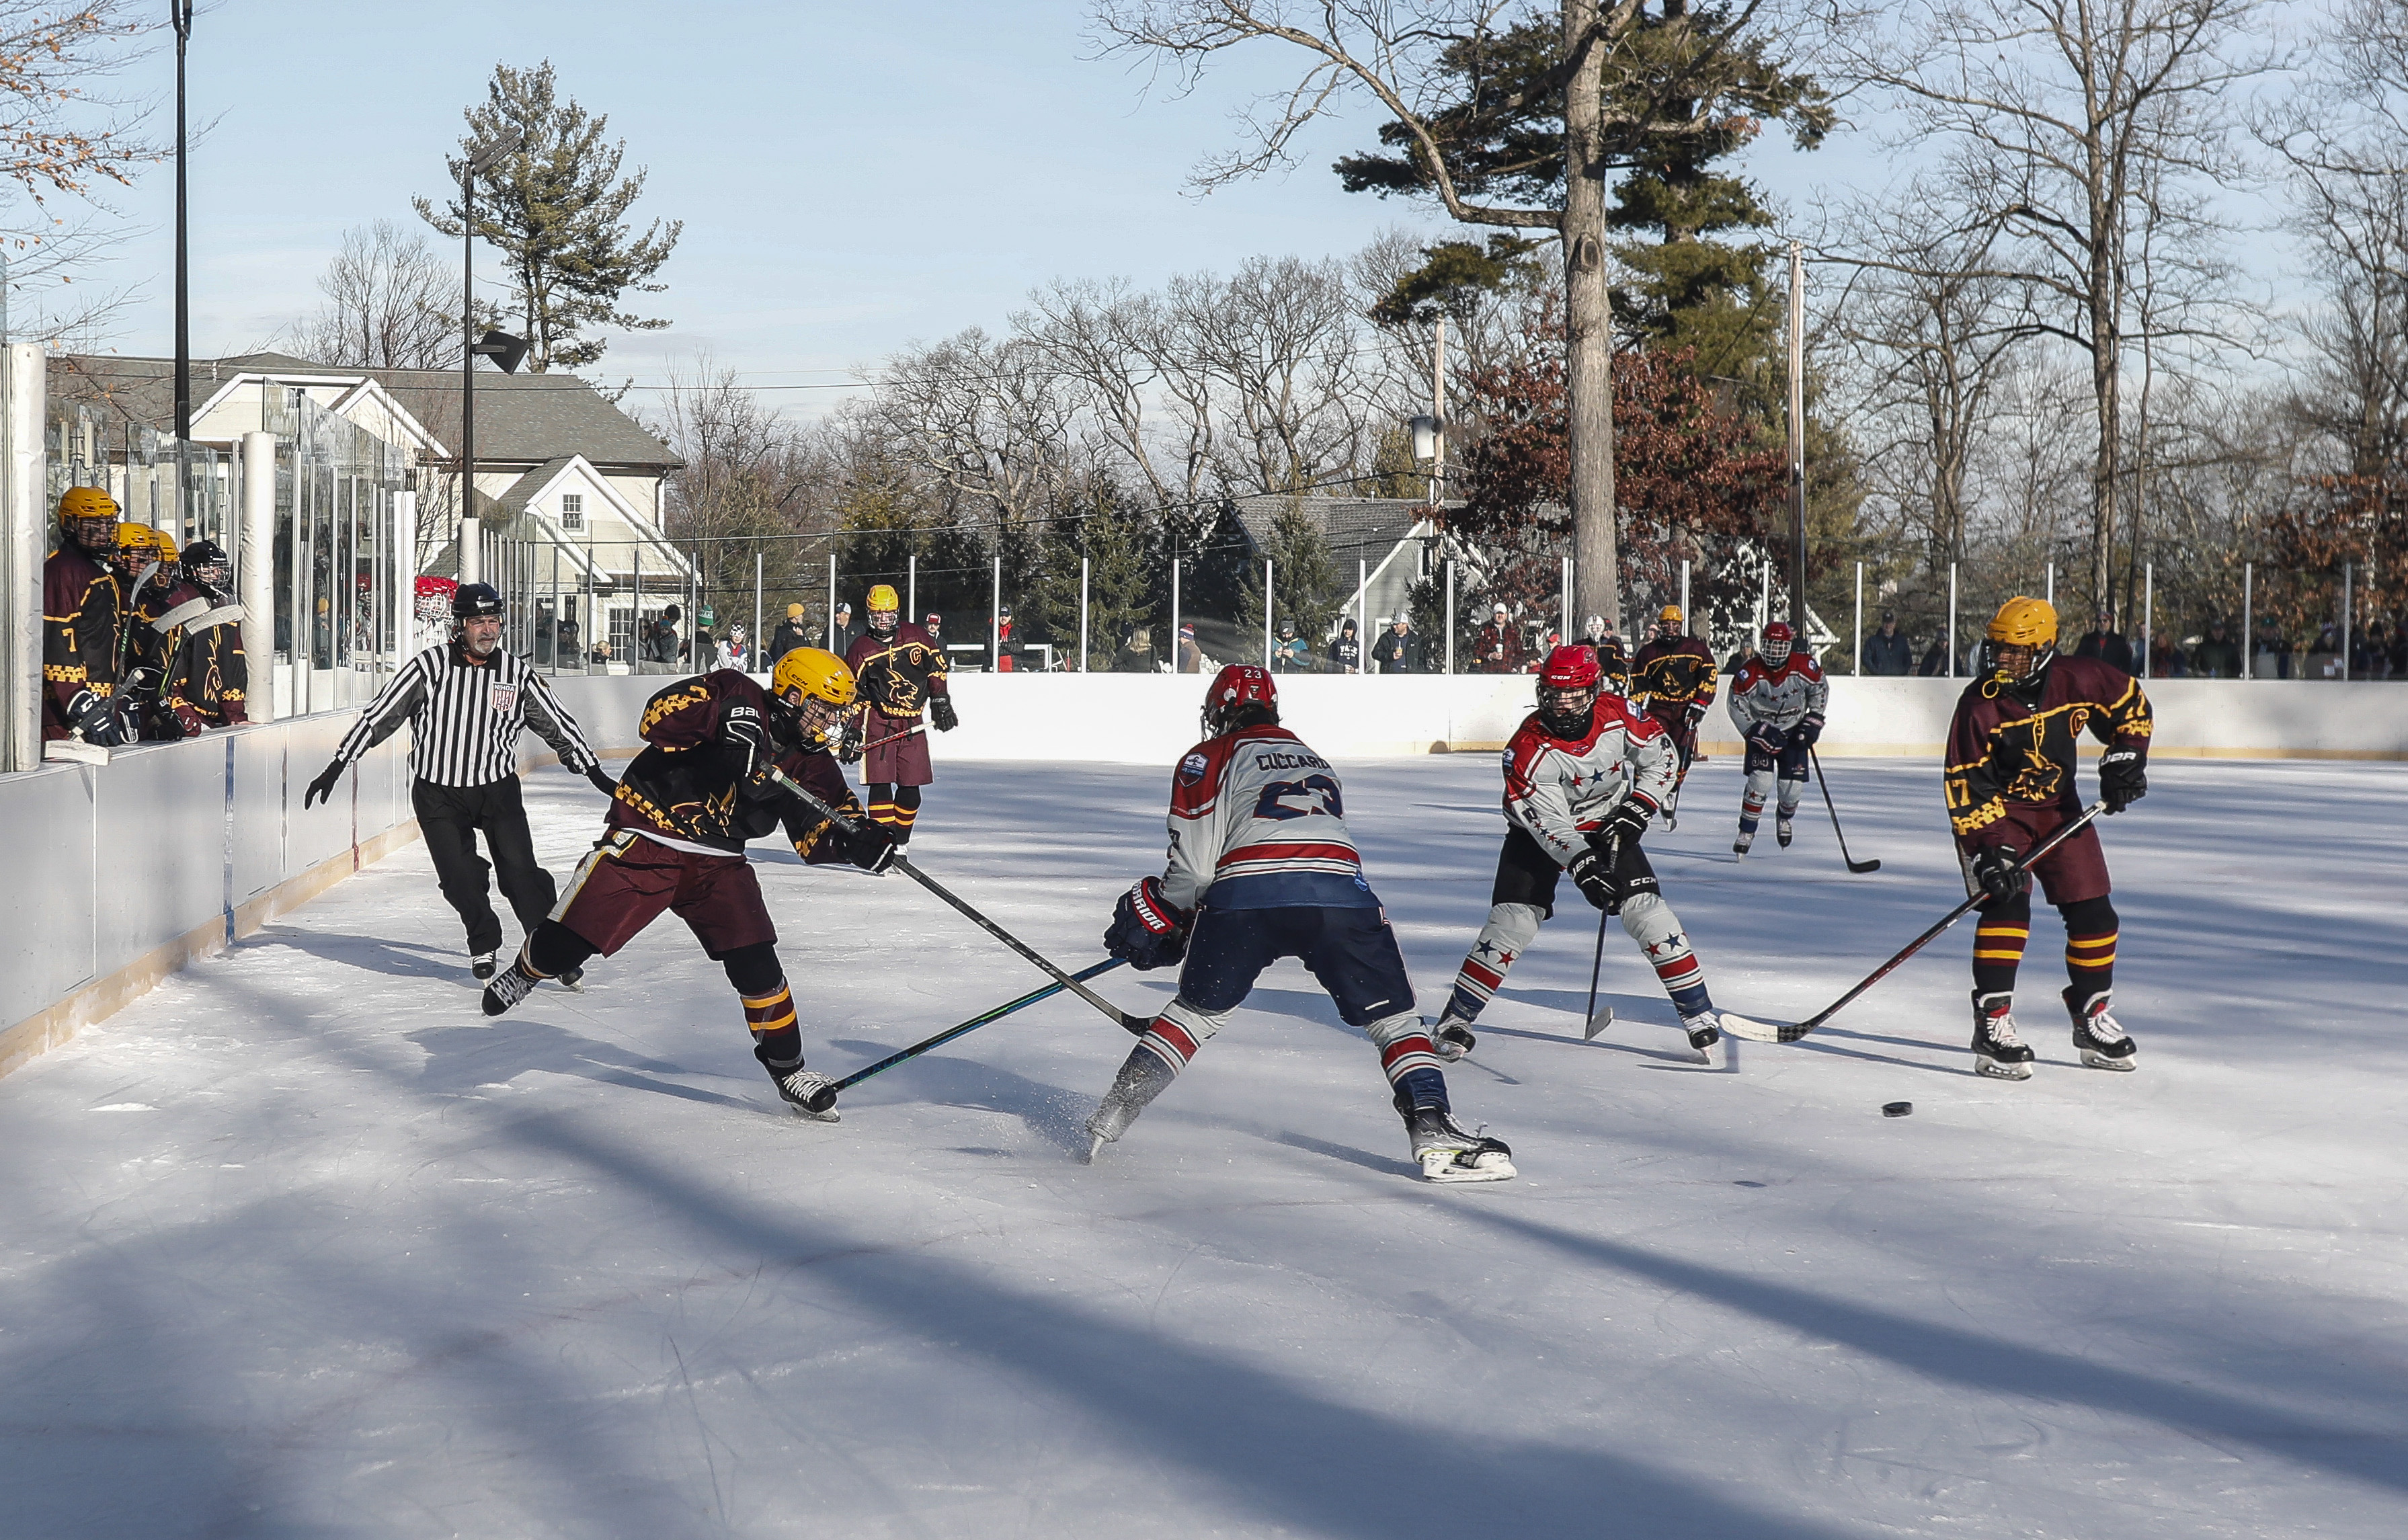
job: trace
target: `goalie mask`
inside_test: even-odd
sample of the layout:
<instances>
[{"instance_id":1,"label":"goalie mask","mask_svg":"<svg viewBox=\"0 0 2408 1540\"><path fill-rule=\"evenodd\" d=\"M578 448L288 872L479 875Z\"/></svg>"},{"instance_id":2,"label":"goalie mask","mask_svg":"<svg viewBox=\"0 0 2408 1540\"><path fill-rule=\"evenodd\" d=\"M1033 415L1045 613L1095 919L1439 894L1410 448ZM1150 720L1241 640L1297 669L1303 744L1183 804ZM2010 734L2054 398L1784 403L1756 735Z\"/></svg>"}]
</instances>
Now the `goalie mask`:
<instances>
[{"instance_id":1,"label":"goalie mask","mask_svg":"<svg viewBox=\"0 0 2408 1540\"><path fill-rule=\"evenodd\" d=\"M1568 740L1584 737L1590 729L1603 673L1594 650L1586 646L1559 646L1551 652L1538 677L1537 703L1541 724L1552 736Z\"/></svg>"}]
</instances>

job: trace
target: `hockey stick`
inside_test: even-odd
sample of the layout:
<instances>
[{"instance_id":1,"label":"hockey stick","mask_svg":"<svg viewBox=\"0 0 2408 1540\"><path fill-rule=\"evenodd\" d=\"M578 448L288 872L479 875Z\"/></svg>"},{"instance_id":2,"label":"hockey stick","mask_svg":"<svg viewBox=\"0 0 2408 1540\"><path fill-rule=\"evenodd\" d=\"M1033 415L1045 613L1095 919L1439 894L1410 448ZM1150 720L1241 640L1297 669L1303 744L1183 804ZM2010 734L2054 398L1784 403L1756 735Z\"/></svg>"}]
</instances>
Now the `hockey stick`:
<instances>
[{"instance_id":1,"label":"hockey stick","mask_svg":"<svg viewBox=\"0 0 2408 1540\"><path fill-rule=\"evenodd\" d=\"M1081 997L1133 1035L1142 1036L1151 1028L1152 1017L1138 1017L1123 1011L1039 953L897 853L886 864L900 871ZM837 824L851 831L859 828L857 821L838 810L771 765L767 775L776 784Z\"/></svg>"},{"instance_id":2,"label":"hockey stick","mask_svg":"<svg viewBox=\"0 0 2408 1540\"><path fill-rule=\"evenodd\" d=\"M861 749L864 753L873 749L877 749L924 731L927 724L921 722L904 730L864 744Z\"/></svg>"},{"instance_id":3,"label":"hockey stick","mask_svg":"<svg viewBox=\"0 0 2408 1540\"><path fill-rule=\"evenodd\" d=\"M1050 984L986 1011L829 1084L811 1095L807 1104L812 1112L825 1112L834 1106L838 1094L861 1082L999 1019L1060 992L1066 986L1060 982ZM1075 977L1082 980L1089 979L1122 964L1124 960L1115 957L1080 971Z\"/></svg>"},{"instance_id":4,"label":"hockey stick","mask_svg":"<svg viewBox=\"0 0 2408 1540\"><path fill-rule=\"evenodd\" d=\"M1784 1024L1748 1022L1746 1032L1734 1025L1735 1018L1724 1017L1726 1030L1752 1041L1794 1043L1822 1025L1966 915L1987 901L1986 891L1971 896L1825 1009L1803 1022ZM2018 873L2027 872L2041 859L2088 824L2105 808L2104 802L2093 804L2045 839L2013 869Z\"/></svg>"},{"instance_id":5,"label":"hockey stick","mask_svg":"<svg viewBox=\"0 0 2408 1540\"><path fill-rule=\"evenodd\" d=\"M1854 860L1848 851L1834 803L1816 753L1810 745L1810 759L1813 766L1816 780L1826 800L1847 869L1852 873L1862 875L1879 870L1882 863L1877 859L1861 862Z\"/></svg>"},{"instance_id":6,"label":"hockey stick","mask_svg":"<svg viewBox=\"0 0 2408 1540\"><path fill-rule=\"evenodd\" d=\"M1597 1009L1597 995L1601 968L1601 960L1608 918L1606 911L1600 910L1584 1034L1584 1040L1592 1040L1613 1020L1610 1005L1600 1020Z\"/></svg>"}]
</instances>

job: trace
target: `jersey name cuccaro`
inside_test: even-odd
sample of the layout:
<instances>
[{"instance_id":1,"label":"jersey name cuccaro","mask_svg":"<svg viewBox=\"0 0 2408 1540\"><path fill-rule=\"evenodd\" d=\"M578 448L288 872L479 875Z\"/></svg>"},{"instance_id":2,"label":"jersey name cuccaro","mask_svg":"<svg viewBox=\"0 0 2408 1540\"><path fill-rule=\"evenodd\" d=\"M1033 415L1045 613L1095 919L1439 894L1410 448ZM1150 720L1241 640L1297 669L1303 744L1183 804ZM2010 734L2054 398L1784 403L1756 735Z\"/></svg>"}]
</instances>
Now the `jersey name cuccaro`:
<instances>
[{"instance_id":1,"label":"jersey name cuccaro","mask_svg":"<svg viewBox=\"0 0 2408 1540\"><path fill-rule=\"evenodd\" d=\"M1169 850L1163 888L1167 901L1187 910L1208 903L1214 908L1378 907L1378 901L1362 875L1359 855L1345 822L1342 788L1332 767L1288 730L1261 724L1198 744L1183 756L1174 775L1168 820Z\"/></svg>"}]
</instances>

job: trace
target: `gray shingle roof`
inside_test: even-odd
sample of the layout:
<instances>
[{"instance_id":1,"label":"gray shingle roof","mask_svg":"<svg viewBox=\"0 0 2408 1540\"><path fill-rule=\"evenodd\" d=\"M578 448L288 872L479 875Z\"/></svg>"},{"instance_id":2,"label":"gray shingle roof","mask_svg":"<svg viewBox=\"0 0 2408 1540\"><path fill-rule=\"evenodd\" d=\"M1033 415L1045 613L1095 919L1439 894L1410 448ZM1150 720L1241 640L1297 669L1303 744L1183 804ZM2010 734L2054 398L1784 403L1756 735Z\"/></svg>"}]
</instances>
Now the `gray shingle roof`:
<instances>
[{"instance_id":1,"label":"gray shingle roof","mask_svg":"<svg viewBox=\"0 0 2408 1540\"><path fill-rule=\"evenodd\" d=\"M481 367L476 377L478 463L535 464L580 452L599 468L661 473L682 465L669 449L581 378L563 374L509 376ZM194 406L205 403L225 380L245 373L355 378L365 374L376 379L430 433L455 452L460 432L460 377L456 370L344 369L320 365L281 353L265 351L192 363ZM173 420L173 362L168 359L95 355L59 355L50 361L49 384L53 402L102 405L122 420L169 432Z\"/></svg>"},{"instance_id":2,"label":"gray shingle roof","mask_svg":"<svg viewBox=\"0 0 2408 1540\"><path fill-rule=\"evenodd\" d=\"M1265 548L1277 519L1292 501L1300 502L1304 513L1319 525L1335 559L1349 563L1360 559L1376 565L1430 511L1425 499L1351 498L1269 493L1234 499L1239 521L1257 552Z\"/></svg>"}]
</instances>

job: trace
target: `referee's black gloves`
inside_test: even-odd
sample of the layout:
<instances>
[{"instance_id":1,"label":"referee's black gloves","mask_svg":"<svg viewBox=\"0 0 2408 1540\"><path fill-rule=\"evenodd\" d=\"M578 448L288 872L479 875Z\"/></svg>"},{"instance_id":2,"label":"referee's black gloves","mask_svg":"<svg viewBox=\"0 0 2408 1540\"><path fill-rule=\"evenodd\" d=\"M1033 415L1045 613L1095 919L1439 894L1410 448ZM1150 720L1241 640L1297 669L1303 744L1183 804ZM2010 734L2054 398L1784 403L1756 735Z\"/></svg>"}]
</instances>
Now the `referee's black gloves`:
<instances>
[{"instance_id":1,"label":"referee's black gloves","mask_svg":"<svg viewBox=\"0 0 2408 1540\"><path fill-rule=\"evenodd\" d=\"M338 758L330 763L325 768L308 786L305 794L305 810L318 803L327 799L346 767L343 761Z\"/></svg>"}]
</instances>

